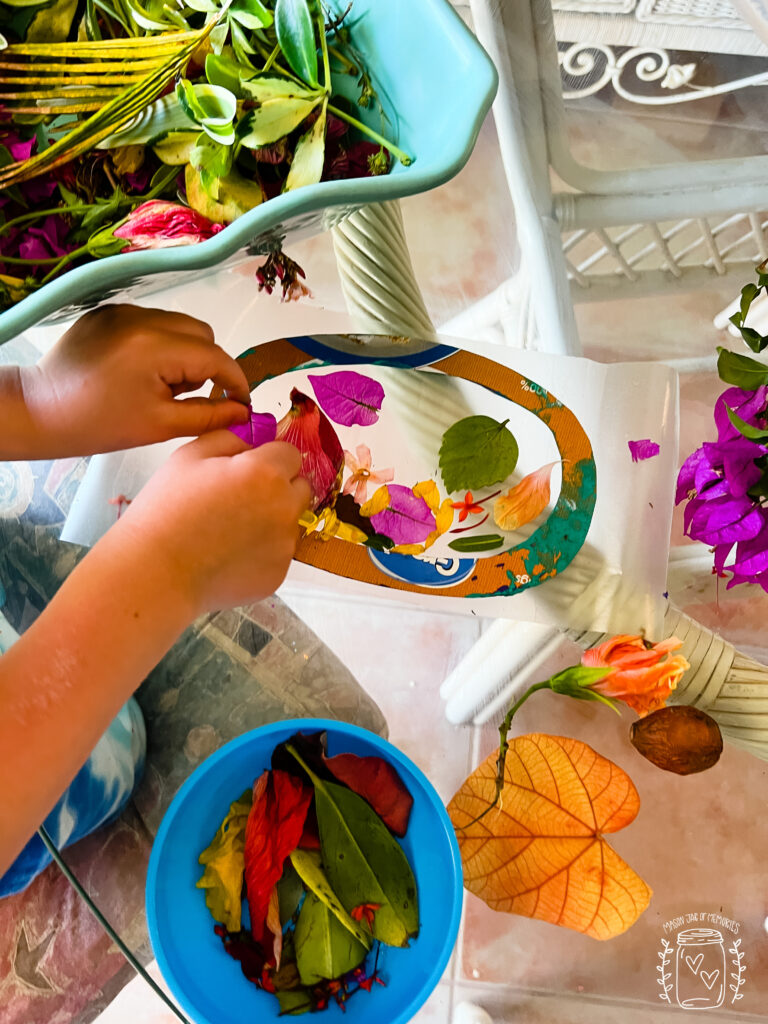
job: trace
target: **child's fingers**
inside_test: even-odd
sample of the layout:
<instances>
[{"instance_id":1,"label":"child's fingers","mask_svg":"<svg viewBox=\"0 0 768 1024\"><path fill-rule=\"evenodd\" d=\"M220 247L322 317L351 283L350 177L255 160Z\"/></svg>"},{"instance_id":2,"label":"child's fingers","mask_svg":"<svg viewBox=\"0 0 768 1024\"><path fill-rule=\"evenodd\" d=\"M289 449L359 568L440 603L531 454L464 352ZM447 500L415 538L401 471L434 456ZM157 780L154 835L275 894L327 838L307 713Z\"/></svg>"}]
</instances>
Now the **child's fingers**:
<instances>
[{"instance_id":1,"label":"child's fingers","mask_svg":"<svg viewBox=\"0 0 768 1024\"><path fill-rule=\"evenodd\" d=\"M279 441L265 443L253 450L252 458L263 465L268 464L280 474L293 481L297 477L301 467L301 456L297 448L288 443Z\"/></svg>"},{"instance_id":2,"label":"child's fingers","mask_svg":"<svg viewBox=\"0 0 768 1024\"><path fill-rule=\"evenodd\" d=\"M165 404L168 430L172 432L172 436L187 436L204 435L222 430L236 424L245 424L250 416L248 408L241 403L227 399L215 400L199 397L174 400ZM230 454L228 451L216 454Z\"/></svg>"},{"instance_id":3,"label":"child's fingers","mask_svg":"<svg viewBox=\"0 0 768 1024\"><path fill-rule=\"evenodd\" d=\"M207 344L212 345L215 339L212 327L206 322L184 313L164 310L157 308L151 307L141 310L141 315L146 315L158 321L158 325L165 332L194 337ZM134 314L138 308L129 305L122 307Z\"/></svg>"},{"instance_id":4,"label":"child's fingers","mask_svg":"<svg viewBox=\"0 0 768 1024\"><path fill-rule=\"evenodd\" d=\"M248 405L250 401L250 393L246 377L238 363L222 349L216 345L189 339L180 341L169 350L172 360L162 376L169 387L174 389L192 382L204 381L209 379L226 391L230 398Z\"/></svg>"}]
</instances>

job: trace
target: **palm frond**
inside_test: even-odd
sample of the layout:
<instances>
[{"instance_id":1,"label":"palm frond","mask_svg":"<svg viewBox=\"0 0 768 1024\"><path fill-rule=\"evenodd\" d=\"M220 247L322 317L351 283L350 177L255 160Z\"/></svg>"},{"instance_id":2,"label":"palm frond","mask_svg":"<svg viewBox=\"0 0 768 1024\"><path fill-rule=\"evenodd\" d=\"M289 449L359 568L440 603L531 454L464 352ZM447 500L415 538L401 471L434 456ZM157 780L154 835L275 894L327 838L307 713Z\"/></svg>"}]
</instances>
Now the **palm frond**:
<instances>
[{"instance_id":1,"label":"palm frond","mask_svg":"<svg viewBox=\"0 0 768 1024\"><path fill-rule=\"evenodd\" d=\"M159 95L170 81L184 68L190 57L217 24L218 19L214 19L197 31L168 33L161 36L55 44L20 44L7 47L0 55L0 106L4 112L66 115L93 112L87 119L76 121L66 135L30 159L0 167L0 189L28 180L68 162L94 147L138 114ZM44 63L24 63L18 57L44 57ZM29 83L30 89L15 88L19 78ZM6 73L19 71L19 64L29 71L29 76ZM117 75L120 84L109 81Z\"/></svg>"}]
</instances>

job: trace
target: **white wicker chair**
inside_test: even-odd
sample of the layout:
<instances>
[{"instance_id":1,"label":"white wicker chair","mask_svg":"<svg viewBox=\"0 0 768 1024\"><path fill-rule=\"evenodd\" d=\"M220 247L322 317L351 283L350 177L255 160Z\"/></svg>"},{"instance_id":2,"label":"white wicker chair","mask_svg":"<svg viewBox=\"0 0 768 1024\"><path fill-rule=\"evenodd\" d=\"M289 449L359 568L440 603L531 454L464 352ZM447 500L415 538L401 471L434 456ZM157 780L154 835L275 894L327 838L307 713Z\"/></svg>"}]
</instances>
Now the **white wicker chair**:
<instances>
[{"instance_id":1,"label":"white wicker chair","mask_svg":"<svg viewBox=\"0 0 768 1024\"><path fill-rule=\"evenodd\" d=\"M500 71L500 89L493 109L508 182L515 207L518 236L527 278L506 281L493 295L444 327L455 333L471 325L498 341L550 350L579 354L580 346L571 302L707 286L732 274L737 279L749 274L755 262L768 256L764 209L768 208L768 155L605 171L581 165L569 150L552 10L548 0L509 2L471 0L475 30ZM565 185L553 192L550 183L552 171Z\"/></svg>"}]
</instances>

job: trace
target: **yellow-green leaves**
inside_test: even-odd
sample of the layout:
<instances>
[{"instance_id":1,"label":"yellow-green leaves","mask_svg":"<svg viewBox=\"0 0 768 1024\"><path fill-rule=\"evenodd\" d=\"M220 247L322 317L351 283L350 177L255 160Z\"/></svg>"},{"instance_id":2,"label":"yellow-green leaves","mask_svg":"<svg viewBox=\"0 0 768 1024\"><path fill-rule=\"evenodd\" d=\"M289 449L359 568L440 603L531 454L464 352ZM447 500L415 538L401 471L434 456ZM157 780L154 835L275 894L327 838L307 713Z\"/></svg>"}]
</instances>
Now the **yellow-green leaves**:
<instances>
[{"instance_id":1,"label":"yellow-green leaves","mask_svg":"<svg viewBox=\"0 0 768 1024\"><path fill-rule=\"evenodd\" d=\"M250 789L244 792L238 800L234 801L210 845L199 855L199 862L205 866L205 870L196 887L206 890L206 903L214 919L222 924L231 932L239 932L241 925L241 897L243 884L245 829L252 802L252 793Z\"/></svg>"},{"instance_id":2,"label":"yellow-green leaves","mask_svg":"<svg viewBox=\"0 0 768 1024\"><path fill-rule=\"evenodd\" d=\"M329 909L342 925L362 944L368 949L371 945L371 939L369 933L347 913L341 905L329 882L323 870L320 855L317 851L297 849L291 855L291 862L295 870L308 889L312 891Z\"/></svg>"},{"instance_id":3,"label":"yellow-green leaves","mask_svg":"<svg viewBox=\"0 0 768 1024\"><path fill-rule=\"evenodd\" d=\"M323 901L316 896L314 892L309 892L305 899L296 925L295 938L296 962L301 980L304 985L313 985L324 979L337 979L362 963L369 948L357 940L339 921Z\"/></svg>"},{"instance_id":4,"label":"yellow-green leaves","mask_svg":"<svg viewBox=\"0 0 768 1024\"><path fill-rule=\"evenodd\" d=\"M319 182L322 175L325 153L326 107L324 102L321 112L307 132L303 134L297 143L293 160L284 187L284 191L290 190Z\"/></svg>"},{"instance_id":5,"label":"yellow-green leaves","mask_svg":"<svg viewBox=\"0 0 768 1024\"><path fill-rule=\"evenodd\" d=\"M488 416L472 416L463 419L452 425L443 436L439 457L440 470L448 493L460 490L472 490L493 484L503 480L513 471L517 463L519 451L515 438L506 427L506 420L502 424Z\"/></svg>"},{"instance_id":6,"label":"yellow-green leaves","mask_svg":"<svg viewBox=\"0 0 768 1024\"><path fill-rule=\"evenodd\" d=\"M322 93L308 89L287 79L267 76L260 76L242 82L243 93L250 99L257 101L258 106L246 114L238 124L238 137L241 144L251 149L271 144L294 130L322 100Z\"/></svg>"},{"instance_id":7,"label":"yellow-green leaves","mask_svg":"<svg viewBox=\"0 0 768 1024\"><path fill-rule=\"evenodd\" d=\"M418 934L419 918L415 879L404 852L383 823L366 801L345 787L321 780L301 759L289 744L288 749L304 768L314 785L322 858L328 880L347 913L362 905L378 905L373 919L372 932L374 937L389 945L402 947L408 945L408 940Z\"/></svg>"}]
</instances>

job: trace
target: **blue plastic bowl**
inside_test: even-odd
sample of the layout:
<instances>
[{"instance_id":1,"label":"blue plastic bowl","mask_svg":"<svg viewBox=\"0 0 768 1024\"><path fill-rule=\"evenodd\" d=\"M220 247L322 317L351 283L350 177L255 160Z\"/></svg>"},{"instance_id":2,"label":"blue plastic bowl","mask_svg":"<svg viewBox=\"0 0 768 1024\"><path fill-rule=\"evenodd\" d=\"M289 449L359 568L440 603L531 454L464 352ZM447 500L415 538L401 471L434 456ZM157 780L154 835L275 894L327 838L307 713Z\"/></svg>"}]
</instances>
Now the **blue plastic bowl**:
<instances>
[{"instance_id":1,"label":"blue plastic bowl","mask_svg":"<svg viewBox=\"0 0 768 1024\"><path fill-rule=\"evenodd\" d=\"M197 857L209 843L230 805L269 765L273 747L297 732L327 731L329 752L381 755L394 765L415 800L407 833L401 842L417 878L421 932L406 950L380 946L379 967L386 984L351 997L344 1013L334 1002L317 1018L328 1022L404 1024L418 1011L442 976L457 937L462 905L462 869L457 841L446 810L430 782L413 763L388 742L360 727L323 719L296 719L258 728L223 746L197 769L182 786L165 815L152 849L147 878L147 919L152 946L162 974L177 1002L195 1024L235 1024L239 1022L279 1020L278 1000L247 981L213 930L214 922L206 906L203 891L194 887L202 872Z\"/></svg>"},{"instance_id":2,"label":"blue plastic bowl","mask_svg":"<svg viewBox=\"0 0 768 1024\"><path fill-rule=\"evenodd\" d=\"M287 243L323 232L365 204L400 198L432 189L453 177L466 163L497 88L497 74L493 63L447 0L356 0L347 21L355 44L372 76L390 124L385 133L416 160L408 167L397 163L390 174L377 177L323 182L278 196L248 212L214 237L196 245L124 254L91 262L66 273L0 315L0 344L41 320L64 319L117 294L126 300L207 276L218 264L235 265L280 243ZM347 75L334 78L338 88L351 98L355 96L355 79ZM378 130L381 126L376 111L361 111L359 116ZM346 10L347 0L329 0L328 6L336 15Z\"/></svg>"}]
</instances>

